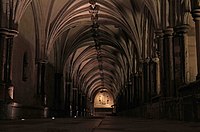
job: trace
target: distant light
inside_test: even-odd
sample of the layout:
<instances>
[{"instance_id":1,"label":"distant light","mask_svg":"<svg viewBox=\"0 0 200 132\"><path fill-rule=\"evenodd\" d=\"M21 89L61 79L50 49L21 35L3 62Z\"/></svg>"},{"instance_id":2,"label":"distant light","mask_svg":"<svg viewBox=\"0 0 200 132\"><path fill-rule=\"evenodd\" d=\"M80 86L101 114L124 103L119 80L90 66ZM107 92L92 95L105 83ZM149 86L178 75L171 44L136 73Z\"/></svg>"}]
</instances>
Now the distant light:
<instances>
[{"instance_id":1,"label":"distant light","mask_svg":"<svg viewBox=\"0 0 200 132\"><path fill-rule=\"evenodd\" d=\"M73 117L76 118L76 116Z\"/></svg>"},{"instance_id":2,"label":"distant light","mask_svg":"<svg viewBox=\"0 0 200 132\"><path fill-rule=\"evenodd\" d=\"M52 117L52 120L55 120L55 117Z\"/></svg>"},{"instance_id":3,"label":"distant light","mask_svg":"<svg viewBox=\"0 0 200 132\"><path fill-rule=\"evenodd\" d=\"M21 120L23 121L26 120L22 118Z\"/></svg>"}]
</instances>

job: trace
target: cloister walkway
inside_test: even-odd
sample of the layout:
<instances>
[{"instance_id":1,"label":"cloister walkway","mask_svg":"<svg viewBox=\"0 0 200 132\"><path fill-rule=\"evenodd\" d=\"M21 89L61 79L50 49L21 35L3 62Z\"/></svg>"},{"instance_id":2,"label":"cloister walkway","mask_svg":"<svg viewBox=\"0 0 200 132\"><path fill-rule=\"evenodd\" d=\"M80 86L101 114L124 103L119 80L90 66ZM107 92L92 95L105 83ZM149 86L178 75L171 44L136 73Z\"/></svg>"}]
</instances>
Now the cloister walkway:
<instances>
[{"instance_id":1,"label":"cloister walkway","mask_svg":"<svg viewBox=\"0 0 200 132\"><path fill-rule=\"evenodd\" d=\"M77 118L59 118L51 119L53 118L45 119L32 119L10 120L1 120L0 123L0 132L200 132L200 123L194 122L171 121L167 120L161 120L143 119L139 119L126 117L114 116L107 116L103 117L99 117Z\"/></svg>"}]
</instances>

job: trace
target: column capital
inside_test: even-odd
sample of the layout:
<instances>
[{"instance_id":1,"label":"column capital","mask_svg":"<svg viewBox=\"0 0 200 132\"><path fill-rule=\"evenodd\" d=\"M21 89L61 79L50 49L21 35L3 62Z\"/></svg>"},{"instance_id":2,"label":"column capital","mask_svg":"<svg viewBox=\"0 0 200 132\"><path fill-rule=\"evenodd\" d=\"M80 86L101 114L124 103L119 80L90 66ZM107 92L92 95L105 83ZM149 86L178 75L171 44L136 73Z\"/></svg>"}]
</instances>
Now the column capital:
<instances>
[{"instance_id":1,"label":"column capital","mask_svg":"<svg viewBox=\"0 0 200 132\"><path fill-rule=\"evenodd\" d=\"M37 63L43 64L47 64L48 62L48 60L46 59L40 59L42 60L38 60Z\"/></svg>"},{"instance_id":2,"label":"column capital","mask_svg":"<svg viewBox=\"0 0 200 132\"><path fill-rule=\"evenodd\" d=\"M144 63L144 59L139 59L139 63L141 64Z\"/></svg>"},{"instance_id":3,"label":"column capital","mask_svg":"<svg viewBox=\"0 0 200 132\"><path fill-rule=\"evenodd\" d=\"M191 12L192 16L195 22L196 21L200 21L200 8L196 8L198 9L193 9Z\"/></svg>"},{"instance_id":4,"label":"column capital","mask_svg":"<svg viewBox=\"0 0 200 132\"><path fill-rule=\"evenodd\" d=\"M137 71L134 75L134 77L138 77L142 75L142 72L141 71Z\"/></svg>"},{"instance_id":5,"label":"column capital","mask_svg":"<svg viewBox=\"0 0 200 132\"><path fill-rule=\"evenodd\" d=\"M70 81L68 81L65 83L71 85L73 83Z\"/></svg>"},{"instance_id":6,"label":"column capital","mask_svg":"<svg viewBox=\"0 0 200 132\"><path fill-rule=\"evenodd\" d=\"M168 36L172 36L173 35L173 31L174 31L172 27L168 27L163 31L164 35Z\"/></svg>"},{"instance_id":7,"label":"column capital","mask_svg":"<svg viewBox=\"0 0 200 132\"><path fill-rule=\"evenodd\" d=\"M19 32L16 30L5 28L0 28L0 35L2 35L8 38L13 38L17 36Z\"/></svg>"},{"instance_id":8,"label":"column capital","mask_svg":"<svg viewBox=\"0 0 200 132\"><path fill-rule=\"evenodd\" d=\"M152 61L158 64L160 60L158 56L157 56L153 58L152 57Z\"/></svg>"},{"instance_id":9,"label":"column capital","mask_svg":"<svg viewBox=\"0 0 200 132\"><path fill-rule=\"evenodd\" d=\"M71 88L76 91L79 89L76 87Z\"/></svg>"},{"instance_id":10,"label":"column capital","mask_svg":"<svg viewBox=\"0 0 200 132\"><path fill-rule=\"evenodd\" d=\"M147 64L149 64L151 62L151 58L149 57L145 58L145 61L143 61Z\"/></svg>"},{"instance_id":11,"label":"column capital","mask_svg":"<svg viewBox=\"0 0 200 132\"><path fill-rule=\"evenodd\" d=\"M189 31L190 27L188 24L184 24L180 25L177 25L174 29L176 33L187 33Z\"/></svg>"},{"instance_id":12,"label":"column capital","mask_svg":"<svg viewBox=\"0 0 200 132\"><path fill-rule=\"evenodd\" d=\"M159 29L155 31L156 37L163 37L164 33L163 35L163 30Z\"/></svg>"}]
</instances>

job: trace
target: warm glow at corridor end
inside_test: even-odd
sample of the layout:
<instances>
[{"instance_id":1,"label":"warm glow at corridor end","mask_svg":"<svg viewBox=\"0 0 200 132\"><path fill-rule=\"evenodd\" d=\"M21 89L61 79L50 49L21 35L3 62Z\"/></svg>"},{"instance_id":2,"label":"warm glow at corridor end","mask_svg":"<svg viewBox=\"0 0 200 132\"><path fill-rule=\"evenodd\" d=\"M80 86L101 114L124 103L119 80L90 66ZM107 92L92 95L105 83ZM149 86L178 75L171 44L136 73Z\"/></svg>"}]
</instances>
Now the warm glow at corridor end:
<instances>
[{"instance_id":1,"label":"warm glow at corridor end","mask_svg":"<svg viewBox=\"0 0 200 132\"><path fill-rule=\"evenodd\" d=\"M105 91L101 91L99 92L98 92L94 99L94 108L112 108L112 106L114 103L113 104L114 100L113 102L113 96L107 92Z\"/></svg>"}]
</instances>

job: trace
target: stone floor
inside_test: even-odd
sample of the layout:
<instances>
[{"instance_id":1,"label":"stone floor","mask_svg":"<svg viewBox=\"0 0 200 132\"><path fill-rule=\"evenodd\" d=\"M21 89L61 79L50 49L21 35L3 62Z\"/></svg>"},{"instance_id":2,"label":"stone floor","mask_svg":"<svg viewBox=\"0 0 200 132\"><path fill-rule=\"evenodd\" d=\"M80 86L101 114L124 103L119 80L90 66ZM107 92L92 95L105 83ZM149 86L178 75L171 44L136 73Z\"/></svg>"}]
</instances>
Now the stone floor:
<instances>
[{"instance_id":1,"label":"stone floor","mask_svg":"<svg viewBox=\"0 0 200 132\"><path fill-rule=\"evenodd\" d=\"M123 117L115 116L108 116L104 117L100 117L80 118L69 118L37 119L33 119L11 120L0 120L0 132L200 132L200 123L190 122L169 121L163 120L154 120L138 119Z\"/></svg>"}]
</instances>

